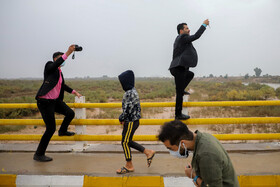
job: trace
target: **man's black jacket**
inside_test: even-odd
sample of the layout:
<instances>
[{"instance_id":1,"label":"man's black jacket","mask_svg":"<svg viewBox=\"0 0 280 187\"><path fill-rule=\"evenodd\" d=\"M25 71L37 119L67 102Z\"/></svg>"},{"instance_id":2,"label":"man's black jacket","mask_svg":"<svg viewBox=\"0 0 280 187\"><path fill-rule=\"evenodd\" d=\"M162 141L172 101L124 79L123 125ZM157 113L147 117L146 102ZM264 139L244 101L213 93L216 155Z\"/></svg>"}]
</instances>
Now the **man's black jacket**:
<instances>
[{"instance_id":1,"label":"man's black jacket","mask_svg":"<svg viewBox=\"0 0 280 187\"><path fill-rule=\"evenodd\" d=\"M175 40L173 48L173 59L169 68L169 69L180 66L187 68L192 67L196 67L198 59L197 53L195 48L193 47L192 43L193 41L198 39L202 35L206 28L203 26L201 26L197 32L193 35L184 34L180 35L179 34Z\"/></svg>"},{"instance_id":2,"label":"man's black jacket","mask_svg":"<svg viewBox=\"0 0 280 187\"><path fill-rule=\"evenodd\" d=\"M49 61L46 63L44 71L44 80L42 85L37 93L36 97L34 98L38 99L38 96L44 96L56 86L59 80L59 72L58 68L64 61L62 57L59 57L55 62ZM61 73L62 79L62 83L60 93L58 99L63 100L64 96L64 90L70 93L74 90L73 89L67 86L64 82L64 80L62 72Z\"/></svg>"}]
</instances>

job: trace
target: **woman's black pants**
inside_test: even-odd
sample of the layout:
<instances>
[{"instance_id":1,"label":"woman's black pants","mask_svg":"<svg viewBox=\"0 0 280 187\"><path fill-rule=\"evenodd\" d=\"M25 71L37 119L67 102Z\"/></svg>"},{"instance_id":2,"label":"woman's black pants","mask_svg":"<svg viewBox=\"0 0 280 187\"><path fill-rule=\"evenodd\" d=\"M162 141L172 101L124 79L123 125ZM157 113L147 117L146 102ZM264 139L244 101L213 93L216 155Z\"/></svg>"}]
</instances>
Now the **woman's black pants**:
<instances>
[{"instance_id":1,"label":"woman's black pants","mask_svg":"<svg viewBox=\"0 0 280 187\"><path fill-rule=\"evenodd\" d=\"M74 111L69 107L66 104L66 103L60 100L40 99L37 100L37 105L40 112L45 123L46 127L46 129L41 139L36 152L37 155L40 156L44 155L45 153L50 140L54 133L56 129L55 115L55 111L56 112L65 116L65 117L63 121L59 130L59 132L66 132L69 125L75 115Z\"/></svg>"}]
</instances>

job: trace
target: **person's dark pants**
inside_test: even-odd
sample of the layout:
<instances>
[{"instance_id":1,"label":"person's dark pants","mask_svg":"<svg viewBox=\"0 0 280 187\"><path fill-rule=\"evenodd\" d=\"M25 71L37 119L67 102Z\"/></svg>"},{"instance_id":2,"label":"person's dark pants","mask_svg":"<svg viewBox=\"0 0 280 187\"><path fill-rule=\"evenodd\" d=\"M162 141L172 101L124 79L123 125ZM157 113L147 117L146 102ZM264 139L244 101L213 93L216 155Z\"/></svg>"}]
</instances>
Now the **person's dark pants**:
<instances>
[{"instance_id":1,"label":"person's dark pants","mask_svg":"<svg viewBox=\"0 0 280 187\"><path fill-rule=\"evenodd\" d=\"M133 141L132 140L134 134L136 130L139 126L139 120L132 122L125 122L123 126L122 137L122 146L123 148L126 161L131 161L131 149L129 148L133 148L143 153L145 149L143 146Z\"/></svg>"},{"instance_id":2,"label":"person's dark pants","mask_svg":"<svg viewBox=\"0 0 280 187\"><path fill-rule=\"evenodd\" d=\"M50 140L54 133L56 129L55 115L55 111L56 112L65 116L64 120L63 121L59 130L59 132L66 132L69 125L75 115L74 111L69 107L66 104L66 103L60 100L37 99L37 105L40 112L44 121L46 126L46 130L42 137L37 149L36 153L39 157L40 156L44 155Z\"/></svg>"},{"instance_id":3,"label":"person's dark pants","mask_svg":"<svg viewBox=\"0 0 280 187\"><path fill-rule=\"evenodd\" d=\"M170 69L171 74L173 75L175 79L176 91L176 101L175 112L175 116L181 115L182 113L182 107L184 91L185 89L193 78L194 77L194 73L190 71L189 72L189 68L185 68L180 66L181 67L175 67Z\"/></svg>"}]
</instances>

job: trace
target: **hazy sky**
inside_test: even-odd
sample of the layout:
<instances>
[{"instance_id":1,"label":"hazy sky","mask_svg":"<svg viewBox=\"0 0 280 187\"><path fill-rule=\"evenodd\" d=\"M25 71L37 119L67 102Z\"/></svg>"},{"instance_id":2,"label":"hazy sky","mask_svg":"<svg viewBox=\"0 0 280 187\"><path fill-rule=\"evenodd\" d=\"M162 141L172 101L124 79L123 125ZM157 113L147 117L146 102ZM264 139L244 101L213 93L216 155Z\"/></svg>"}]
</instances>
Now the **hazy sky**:
<instances>
[{"instance_id":1,"label":"hazy sky","mask_svg":"<svg viewBox=\"0 0 280 187\"><path fill-rule=\"evenodd\" d=\"M248 74L253 75L255 66L261 68L263 74L280 75L280 21L280 0L274 0L131 0L4 0L0 0L0 78L25 78L29 77L42 78L45 63L52 59L53 52L58 51L65 52L70 44L80 44L85 50L76 54L76 60L68 58L63 69L64 77L99 77L105 75L113 77L128 69L133 69L137 77L164 76L171 76L168 70L172 56L173 43L177 34L176 27L178 23L186 22L191 30L191 34L195 33L205 19L209 18L211 28L207 28L201 38L193 43L199 55L198 67L192 69L198 77L211 74L217 76L226 74L235 76Z\"/></svg>"}]
</instances>

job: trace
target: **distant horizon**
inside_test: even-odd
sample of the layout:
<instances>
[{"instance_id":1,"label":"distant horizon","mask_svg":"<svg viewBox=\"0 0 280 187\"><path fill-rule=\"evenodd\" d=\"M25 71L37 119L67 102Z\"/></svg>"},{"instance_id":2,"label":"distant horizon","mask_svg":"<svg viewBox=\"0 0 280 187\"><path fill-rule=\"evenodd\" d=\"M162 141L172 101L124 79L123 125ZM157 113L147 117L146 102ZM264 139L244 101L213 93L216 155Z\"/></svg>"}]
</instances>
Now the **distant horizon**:
<instances>
[{"instance_id":1,"label":"distant horizon","mask_svg":"<svg viewBox=\"0 0 280 187\"><path fill-rule=\"evenodd\" d=\"M65 79L116 79L119 77L115 76L111 76L113 77L108 76L92 77L87 76L83 77L65 77ZM0 80L43 80L43 77L39 78L41 77L20 77L18 78L0 78ZM280 75L269 75L265 74L258 77L255 75L249 75L249 77L260 78L267 78L276 77L280 77ZM147 76L143 77L139 76L134 77L137 78L166 78L173 79L173 77L171 76ZM213 77L210 77L209 75L207 76L199 76L193 78L225 78L226 75L213 75ZM245 75L232 76L228 75L227 78L244 78Z\"/></svg>"}]
</instances>

